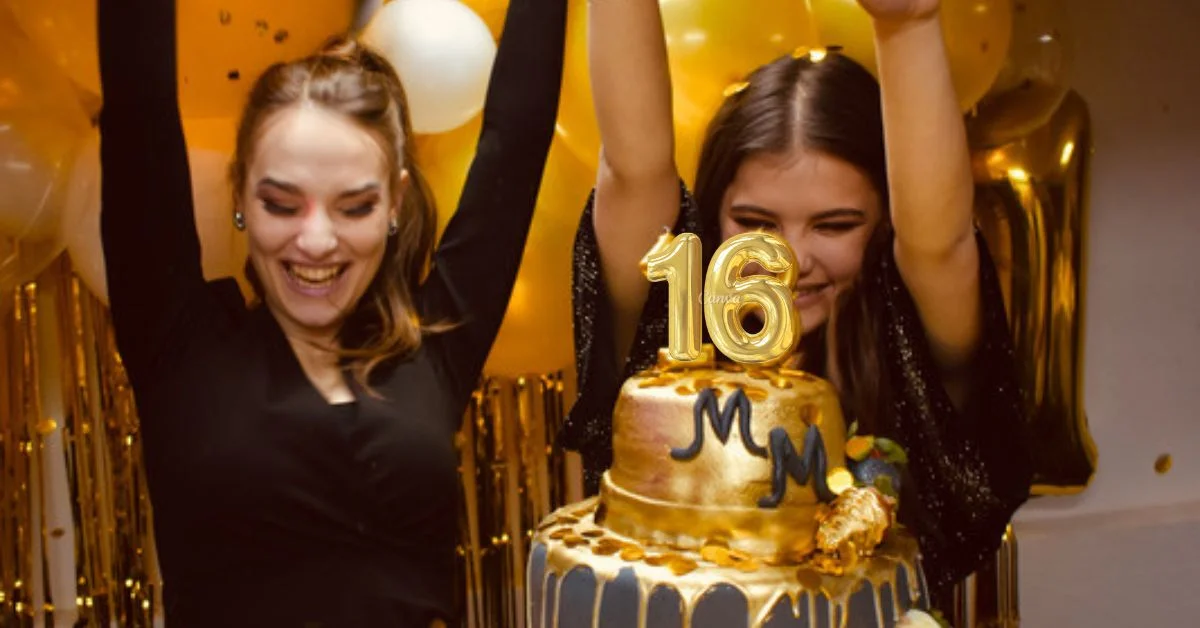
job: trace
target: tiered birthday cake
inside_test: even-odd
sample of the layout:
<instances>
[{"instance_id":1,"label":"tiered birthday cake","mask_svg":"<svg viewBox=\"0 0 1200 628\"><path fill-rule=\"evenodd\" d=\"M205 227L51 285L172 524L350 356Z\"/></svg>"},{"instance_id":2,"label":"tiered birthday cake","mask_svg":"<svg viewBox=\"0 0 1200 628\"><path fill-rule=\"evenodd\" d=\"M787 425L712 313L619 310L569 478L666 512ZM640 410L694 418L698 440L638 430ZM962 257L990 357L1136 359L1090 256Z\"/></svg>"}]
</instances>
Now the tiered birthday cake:
<instances>
[{"instance_id":1,"label":"tiered birthday cake","mask_svg":"<svg viewBox=\"0 0 1200 628\"><path fill-rule=\"evenodd\" d=\"M895 458L892 443L858 435L849 441L836 393L829 383L797 370L713 362L711 347L705 347L705 357L695 362L673 362L661 351L658 366L626 381L614 412L613 465L604 478L599 496L551 513L534 534L528 572L528 618L534 628L699 628L852 626L859 627L895 626L909 608L923 608L926 594L914 540L894 524L898 475L885 458Z\"/></svg>"}]
</instances>

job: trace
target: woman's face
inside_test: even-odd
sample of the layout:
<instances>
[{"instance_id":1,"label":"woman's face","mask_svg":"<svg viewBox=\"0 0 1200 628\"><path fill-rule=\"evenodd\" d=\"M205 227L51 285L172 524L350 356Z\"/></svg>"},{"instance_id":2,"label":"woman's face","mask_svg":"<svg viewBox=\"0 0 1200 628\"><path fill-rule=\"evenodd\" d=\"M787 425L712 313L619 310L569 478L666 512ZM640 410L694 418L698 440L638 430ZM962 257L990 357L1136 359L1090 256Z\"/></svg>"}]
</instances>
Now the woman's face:
<instances>
[{"instance_id":1,"label":"woman's face","mask_svg":"<svg viewBox=\"0 0 1200 628\"><path fill-rule=\"evenodd\" d=\"M883 213L880 196L866 174L846 161L822 152L798 149L786 155L765 154L748 157L741 165L725 194L720 211L720 224L723 240L740 233L764 230L776 233L787 241L796 255L795 305L800 314L802 328L808 332L826 323L836 303L836 295L850 286L860 272L865 248Z\"/></svg>"},{"instance_id":2,"label":"woman's face","mask_svg":"<svg viewBox=\"0 0 1200 628\"><path fill-rule=\"evenodd\" d=\"M395 220L401 192L389 189L389 162L375 137L346 117L316 106L300 105L277 112L265 121L249 164L241 206L245 216L251 261L264 289L266 303L286 332L327 337L337 331L342 320L361 298L378 271L386 249L390 222Z\"/></svg>"}]
</instances>

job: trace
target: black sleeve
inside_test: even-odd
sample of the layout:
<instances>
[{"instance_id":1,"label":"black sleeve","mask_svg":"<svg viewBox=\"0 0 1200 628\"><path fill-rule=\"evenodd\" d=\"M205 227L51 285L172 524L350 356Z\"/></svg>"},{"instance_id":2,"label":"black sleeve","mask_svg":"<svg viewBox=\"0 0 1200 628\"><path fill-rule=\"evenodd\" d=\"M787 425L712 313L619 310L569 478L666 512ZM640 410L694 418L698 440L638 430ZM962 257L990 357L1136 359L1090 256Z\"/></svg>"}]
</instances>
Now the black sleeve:
<instances>
[{"instance_id":1,"label":"black sleeve","mask_svg":"<svg viewBox=\"0 0 1200 628\"><path fill-rule=\"evenodd\" d=\"M594 191L583 212L574 243L572 292L578 397L566 418L560 440L563 447L580 452L583 458L585 491L589 494L597 493L601 474L612 464L611 417L622 383L632 375L654 364L659 348L667 346L668 334L667 328L669 293L665 282L652 283L636 331L633 346L624 365L618 365L614 353L613 311L602 276L599 251L594 226ZM698 211L690 194L681 180L678 217L672 231L676 235L687 232L702 235ZM713 250L709 243L705 242L705 259Z\"/></svg>"},{"instance_id":2,"label":"black sleeve","mask_svg":"<svg viewBox=\"0 0 1200 628\"><path fill-rule=\"evenodd\" d=\"M960 412L953 407L942 383L914 302L897 269L889 242L882 267L873 281L883 297L883 354L891 400L885 430L906 448L909 460L906 476L910 481L901 496L900 517L917 535L930 588L942 593L993 558L1012 515L1028 499L1032 478L1031 463L1026 444L1027 408L1018 381L1014 352L998 277L983 237L977 234L980 257L980 283L983 323L980 342L970 367L971 381L969 400Z\"/></svg>"},{"instance_id":3,"label":"black sleeve","mask_svg":"<svg viewBox=\"0 0 1200 628\"><path fill-rule=\"evenodd\" d=\"M434 335L430 340L446 369L457 397L463 399L474 389L505 312L516 279L555 126L563 63L566 11L566 0L511 0L491 77L483 114L482 130L458 208L448 225L433 258L431 273L421 290L423 312L436 323L441 317L458 324L452 331Z\"/></svg>"},{"instance_id":4,"label":"black sleeve","mask_svg":"<svg viewBox=\"0 0 1200 628\"><path fill-rule=\"evenodd\" d=\"M209 318L199 241L195 228L187 152L178 110L176 74L176 13L174 0L97 0L99 63L104 103L100 119L101 206L101 233L110 303L119 348L134 383L164 367L164 362L179 354L191 326Z\"/></svg>"}]
</instances>

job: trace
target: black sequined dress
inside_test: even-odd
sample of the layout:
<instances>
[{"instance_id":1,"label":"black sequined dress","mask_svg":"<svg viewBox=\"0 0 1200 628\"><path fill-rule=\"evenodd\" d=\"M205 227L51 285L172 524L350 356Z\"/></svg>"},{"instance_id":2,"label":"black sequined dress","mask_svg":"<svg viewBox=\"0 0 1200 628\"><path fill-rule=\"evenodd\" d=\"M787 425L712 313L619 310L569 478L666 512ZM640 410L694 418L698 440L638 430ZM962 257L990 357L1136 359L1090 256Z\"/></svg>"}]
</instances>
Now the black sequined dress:
<instances>
[{"instance_id":1,"label":"black sequined dress","mask_svg":"<svg viewBox=\"0 0 1200 628\"><path fill-rule=\"evenodd\" d=\"M884 420L875 431L904 445L909 458L899 519L917 535L922 550L924 571L937 600L996 551L1008 521L1029 494L1031 473L1022 435L1025 424L1024 404L1017 383L1012 345L997 275L984 242L979 237L983 322L982 340L972 363L972 393L963 411L956 411L943 387L913 301L897 271L888 238L874 265L864 269L862 288L883 295L878 315L881 365L889 398L882 401ZM583 454L586 491L595 494L602 474L612 463L611 416L622 381L653 364L659 348L667 345L668 293L664 282L652 284L636 333L634 344L623 369L615 368L612 313L602 278L597 243L592 221L594 203L589 199L575 240L573 289L576 354L580 393L561 433L563 446ZM699 233L704 241L705 265L718 244L717 234L705 233L691 194L681 186L681 208L673 233Z\"/></svg>"}]
</instances>

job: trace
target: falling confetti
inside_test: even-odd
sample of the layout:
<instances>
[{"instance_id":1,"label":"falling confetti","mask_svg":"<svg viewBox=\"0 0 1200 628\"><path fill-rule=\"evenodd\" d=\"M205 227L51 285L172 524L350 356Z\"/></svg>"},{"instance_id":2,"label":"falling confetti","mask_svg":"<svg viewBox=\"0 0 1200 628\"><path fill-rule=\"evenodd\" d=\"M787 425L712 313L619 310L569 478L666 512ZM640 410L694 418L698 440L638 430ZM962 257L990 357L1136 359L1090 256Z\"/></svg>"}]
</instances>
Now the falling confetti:
<instances>
[{"instance_id":1,"label":"falling confetti","mask_svg":"<svg viewBox=\"0 0 1200 628\"><path fill-rule=\"evenodd\" d=\"M1172 456L1169 454L1161 454L1156 460L1154 464L1155 471L1159 474L1163 475L1170 471L1173 463Z\"/></svg>"}]
</instances>

